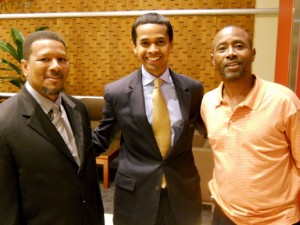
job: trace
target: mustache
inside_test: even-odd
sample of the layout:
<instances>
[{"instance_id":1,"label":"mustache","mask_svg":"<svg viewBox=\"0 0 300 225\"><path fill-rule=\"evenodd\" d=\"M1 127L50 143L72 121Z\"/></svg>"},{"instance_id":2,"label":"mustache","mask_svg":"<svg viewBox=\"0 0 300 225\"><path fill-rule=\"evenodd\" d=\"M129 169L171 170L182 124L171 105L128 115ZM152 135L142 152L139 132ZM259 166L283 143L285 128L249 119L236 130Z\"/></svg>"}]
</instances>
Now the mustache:
<instances>
[{"instance_id":1,"label":"mustache","mask_svg":"<svg viewBox=\"0 0 300 225\"><path fill-rule=\"evenodd\" d=\"M57 71L53 72L49 73L51 74L46 74L45 78L46 77L58 77L63 78L64 76L60 71Z\"/></svg>"},{"instance_id":2,"label":"mustache","mask_svg":"<svg viewBox=\"0 0 300 225\"><path fill-rule=\"evenodd\" d=\"M228 60L226 61L225 61L224 65L227 66L232 64L236 64L234 63L239 64L243 63L242 62L241 60Z\"/></svg>"}]
</instances>

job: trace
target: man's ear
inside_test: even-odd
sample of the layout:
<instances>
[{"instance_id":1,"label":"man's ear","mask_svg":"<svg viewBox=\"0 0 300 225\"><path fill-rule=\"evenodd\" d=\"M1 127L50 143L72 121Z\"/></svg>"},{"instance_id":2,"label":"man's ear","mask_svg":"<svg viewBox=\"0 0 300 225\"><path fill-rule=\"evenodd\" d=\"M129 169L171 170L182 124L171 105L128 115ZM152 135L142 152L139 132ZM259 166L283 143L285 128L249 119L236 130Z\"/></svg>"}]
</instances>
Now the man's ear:
<instances>
[{"instance_id":1,"label":"man's ear","mask_svg":"<svg viewBox=\"0 0 300 225\"><path fill-rule=\"evenodd\" d=\"M135 43L132 43L133 49L134 54L137 54L137 47Z\"/></svg>"},{"instance_id":2,"label":"man's ear","mask_svg":"<svg viewBox=\"0 0 300 225\"><path fill-rule=\"evenodd\" d=\"M26 78L28 74L28 64L26 60L22 59L21 62L21 67L22 71L25 76Z\"/></svg>"},{"instance_id":3,"label":"man's ear","mask_svg":"<svg viewBox=\"0 0 300 225\"><path fill-rule=\"evenodd\" d=\"M256 54L256 49L254 47L252 50L252 62L254 62Z\"/></svg>"},{"instance_id":4,"label":"man's ear","mask_svg":"<svg viewBox=\"0 0 300 225\"><path fill-rule=\"evenodd\" d=\"M210 53L210 58L213 65L214 66L215 66L214 55L213 53Z\"/></svg>"}]
</instances>

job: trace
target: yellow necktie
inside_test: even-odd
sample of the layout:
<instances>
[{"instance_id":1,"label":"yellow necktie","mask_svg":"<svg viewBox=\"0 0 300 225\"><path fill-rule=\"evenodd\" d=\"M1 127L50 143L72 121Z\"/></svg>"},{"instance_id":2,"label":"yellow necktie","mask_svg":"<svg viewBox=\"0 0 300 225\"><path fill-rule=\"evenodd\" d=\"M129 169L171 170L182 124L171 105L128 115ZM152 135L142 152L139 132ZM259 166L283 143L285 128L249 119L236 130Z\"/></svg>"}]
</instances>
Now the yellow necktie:
<instances>
[{"instance_id":1,"label":"yellow necktie","mask_svg":"<svg viewBox=\"0 0 300 225\"><path fill-rule=\"evenodd\" d=\"M167 106L167 105L163 97L161 92L160 87L163 82L163 80L159 78L158 78L154 80L154 88L152 100L153 100L153 118L152 127L156 141L160 150L162 156L164 159L166 155L170 148L171 144L171 129L169 112ZM167 186L164 174L163 176L162 183L162 187L164 188Z\"/></svg>"}]
</instances>

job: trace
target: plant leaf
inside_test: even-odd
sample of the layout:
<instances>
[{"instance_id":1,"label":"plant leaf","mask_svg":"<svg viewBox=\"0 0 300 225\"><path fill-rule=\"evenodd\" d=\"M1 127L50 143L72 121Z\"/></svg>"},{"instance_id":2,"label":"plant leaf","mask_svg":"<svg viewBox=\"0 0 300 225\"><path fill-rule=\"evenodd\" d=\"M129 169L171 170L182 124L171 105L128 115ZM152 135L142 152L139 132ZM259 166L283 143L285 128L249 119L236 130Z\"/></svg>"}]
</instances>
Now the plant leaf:
<instances>
[{"instance_id":1,"label":"plant leaf","mask_svg":"<svg viewBox=\"0 0 300 225\"><path fill-rule=\"evenodd\" d=\"M18 74L21 75L22 79L24 77L23 73L21 69L21 68L14 64L4 59L2 59L1 58L0 63L5 64L8 66Z\"/></svg>"},{"instance_id":2,"label":"plant leaf","mask_svg":"<svg viewBox=\"0 0 300 225\"><path fill-rule=\"evenodd\" d=\"M8 71L13 71L13 69L11 68L6 68L2 67L1 69L0 67L0 70L10 72ZM1 77L0 76L0 78L1 78Z\"/></svg>"},{"instance_id":3,"label":"plant leaf","mask_svg":"<svg viewBox=\"0 0 300 225\"><path fill-rule=\"evenodd\" d=\"M10 43L4 41L0 41L0 50L1 50L8 53L21 64L21 61L23 57L23 49L24 37L22 33L16 28L11 28L11 36L14 43L16 47L12 46ZM0 67L0 71L7 72L14 72L18 75L14 76L11 75L7 76L1 76L0 74L0 81L3 82L9 82L20 89L22 86L26 81L27 80L23 73L20 65L18 66L5 59L0 59L0 64L3 64L8 67ZM41 26L43 27L39 27L35 28L35 31L39 31L44 30L50 28L47 26Z\"/></svg>"},{"instance_id":4,"label":"plant leaf","mask_svg":"<svg viewBox=\"0 0 300 225\"><path fill-rule=\"evenodd\" d=\"M0 49L4 51L5 52L7 52L19 62L21 61L17 59L19 59L19 58L17 50L9 43L2 41L0 41Z\"/></svg>"},{"instance_id":5,"label":"plant leaf","mask_svg":"<svg viewBox=\"0 0 300 225\"><path fill-rule=\"evenodd\" d=\"M19 79L18 77L14 76L1 76L0 79L5 80L14 80L12 79L16 80Z\"/></svg>"},{"instance_id":6,"label":"plant leaf","mask_svg":"<svg viewBox=\"0 0 300 225\"><path fill-rule=\"evenodd\" d=\"M35 28L35 31L40 31L45 30L49 28L48 26L41 26L43 27L39 27Z\"/></svg>"},{"instance_id":7,"label":"plant leaf","mask_svg":"<svg viewBox=\"0 0 300 225\"><path fill-rule=\"evenodd\" d=\"M11 35L14 42L17 48L17 52L18 58L16 58L18 62L22 62L21 61L23 57L23 47L24 37L22 33L17 29L16 28L12 28L11 31Z\"/></svg>"},{"instance_id":8,"label":"plant leaf","mask_svg":"<svg viewBox=\"0 0 300 225\"><path fill-rule=\"evenodd\" d=\"M10 80L9 82L14 85L18 87L19 88L21 88L24 83L25 82L22 83L18 80Z\"/></svg>"},{"instance_id":9,"label":"plant leaf","mask_svg":"<svg viewBox=\"0 0 300 225\"><path fill-rule=\"evenodd\" d=\"M15 76L3 76L1 77L0 78L2 83L10 82L11 83L19 88L21 88L23 84L24 84L26 80L22 80L19 78Z\"/></svg>"}]
</instances>

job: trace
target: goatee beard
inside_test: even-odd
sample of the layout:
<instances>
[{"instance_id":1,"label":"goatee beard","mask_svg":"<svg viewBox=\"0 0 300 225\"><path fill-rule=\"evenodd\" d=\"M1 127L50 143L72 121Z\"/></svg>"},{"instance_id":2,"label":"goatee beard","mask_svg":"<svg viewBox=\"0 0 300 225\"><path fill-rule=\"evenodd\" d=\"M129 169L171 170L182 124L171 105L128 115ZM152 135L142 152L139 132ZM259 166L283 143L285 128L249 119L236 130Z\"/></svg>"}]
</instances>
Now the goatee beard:
<instances>
[{"instance_id":1,"label":"goatee beard","mask_svg":"<svg viewBox=\"0 0 300 225\"><path fill-rule=\"evenodd\" d=\"M54 95L59 95L63 90L63 88L59 89L48 89L44 87L42 87L42 93L44 93L44 94L49 96Z\"/></svg>"},{"instance_id":2,"label":"goatee beard","mask_svg":"<svg viewBox=\"0 0 300 225\"><path fill-rule=\"evenodd\" d=\"M242 75L241 71L235 72L228 72L224 71L223 76L228 80L234 80L239 79Z\"/></svg>"}]
</instances>

